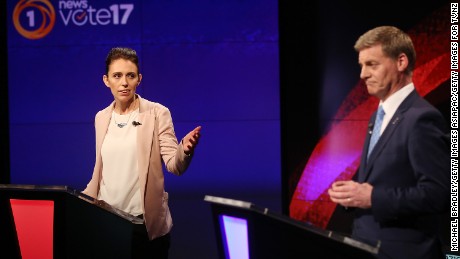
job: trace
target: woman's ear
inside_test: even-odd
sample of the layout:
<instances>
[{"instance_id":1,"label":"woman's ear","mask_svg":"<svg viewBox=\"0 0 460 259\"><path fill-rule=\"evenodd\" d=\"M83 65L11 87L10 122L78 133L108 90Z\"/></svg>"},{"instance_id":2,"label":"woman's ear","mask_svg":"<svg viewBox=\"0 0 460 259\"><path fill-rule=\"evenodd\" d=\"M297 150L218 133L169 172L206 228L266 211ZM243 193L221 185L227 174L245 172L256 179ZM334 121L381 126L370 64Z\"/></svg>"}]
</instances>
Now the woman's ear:
<instances>
[{"instance_id":1,"label":"woman's ear","mask_svg":"<svg viewBox=\"0 0 460 259\"><path fill-rule=\"evenodd\" d=\"M142 74L139 74L138 77L138 81L137 85L139 85L142 79Z\"/></svg>"},{"instance_id":2,"label":"woman's ear","mask_svg":"<svg viewBox=\"0 0 460 259\"><path fill-rule=\"evenodd\" d=\"M110 87L108 82L108 78L107 75L103 75L103 80L104 84L108 87Z\"/></svg>"}]
</instances>

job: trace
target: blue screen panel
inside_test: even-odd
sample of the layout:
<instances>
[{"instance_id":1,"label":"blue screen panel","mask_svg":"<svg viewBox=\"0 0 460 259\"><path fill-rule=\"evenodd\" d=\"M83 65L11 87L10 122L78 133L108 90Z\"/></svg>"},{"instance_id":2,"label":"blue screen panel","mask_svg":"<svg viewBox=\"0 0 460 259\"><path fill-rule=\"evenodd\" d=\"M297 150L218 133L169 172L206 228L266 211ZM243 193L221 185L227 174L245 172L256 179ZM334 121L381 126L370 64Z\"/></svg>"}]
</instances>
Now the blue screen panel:
<instances>
[{"instance_id":1,"label":"blue screen panel","mask_svg":"<svg viewBox=\"0 0 460 259\"><path fill-rule=\"evenodd\" d=\"M224 249L226 252L226 259L249 259L248 227L246 219L223 215L220 215L222 239L225 243L224 244Z\"/></svg>"}]
</instances>

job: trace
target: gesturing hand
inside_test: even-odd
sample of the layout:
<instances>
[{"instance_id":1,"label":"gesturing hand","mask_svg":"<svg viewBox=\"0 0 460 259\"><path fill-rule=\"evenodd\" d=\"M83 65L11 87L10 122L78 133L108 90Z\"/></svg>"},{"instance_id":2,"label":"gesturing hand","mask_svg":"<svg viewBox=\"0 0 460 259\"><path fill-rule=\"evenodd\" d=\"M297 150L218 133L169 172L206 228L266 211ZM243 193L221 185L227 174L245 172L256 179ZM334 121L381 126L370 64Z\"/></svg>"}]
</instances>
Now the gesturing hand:
<instances>
[{"instance_id":1,"label":"gesturing hand","mask_svg":"<svg viewBox=\"0 0 460 259\"><path fill-rule=\"evenodd\" d=\"M201 136L200 132L201 130L201 126L198 126L187 134L183 139L182 143L185 155L189 155L193 154L194 150L196 147L198 143L198 141Z\"/></svg>"}]
</instances>

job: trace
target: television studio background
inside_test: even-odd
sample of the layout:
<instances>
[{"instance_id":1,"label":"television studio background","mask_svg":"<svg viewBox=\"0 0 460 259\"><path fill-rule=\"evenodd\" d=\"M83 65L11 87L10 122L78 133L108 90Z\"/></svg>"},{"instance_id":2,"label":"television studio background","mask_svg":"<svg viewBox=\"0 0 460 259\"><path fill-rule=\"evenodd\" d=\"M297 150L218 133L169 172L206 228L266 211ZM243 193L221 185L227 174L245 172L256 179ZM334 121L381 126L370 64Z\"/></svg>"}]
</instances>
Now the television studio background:
<instances>
[{"instance_id":1,"label":"television studio background","mask_svg":"<svg viewBox=\"0 0 460 259\"><path fill-rule=\"evenodd\" d=\"M97 1L81 0L60 1L48 0L36 1L8 0L3 3L2 33L7 39L3 44L3 67L7 67L7 74L1 78L5 89L1 102L4 122L9 124L1 134L2 160L0 183L43 185L64 185L83 191L91 176L95 157L94 115L111 102L113 97L102 81L107 51L114 46L128 46L136 49L140 57L140 71L144 78L137 92L143 97L167 106L171 111L176 132L179 139L196 126L202 125L202 135L189 170L180 178L165 172L165 187L169 194L173 221L171 258L216 258L218 254L210 206L202 199L207 195L243 200L321 227L348 233L350 220L328 201L325 192L333 180L351 178L356 171L368 120L377 103L368 96L359 80L359 67L353 45L358 36L377 25L396 25L413 36L418 56L416 85L422 87L423 95L449 117L450 6L448 1L429 1L423 4L415 1L373 1L363 6L355 2L314 0L303 3L269 0L124 1L112 0ZM32 5L15 12L15 7L28 2L39 2L47 8L51 5L54 13L40 12ZM34 30L51 18L54 24Z\"/></svg>"}]
</instances>

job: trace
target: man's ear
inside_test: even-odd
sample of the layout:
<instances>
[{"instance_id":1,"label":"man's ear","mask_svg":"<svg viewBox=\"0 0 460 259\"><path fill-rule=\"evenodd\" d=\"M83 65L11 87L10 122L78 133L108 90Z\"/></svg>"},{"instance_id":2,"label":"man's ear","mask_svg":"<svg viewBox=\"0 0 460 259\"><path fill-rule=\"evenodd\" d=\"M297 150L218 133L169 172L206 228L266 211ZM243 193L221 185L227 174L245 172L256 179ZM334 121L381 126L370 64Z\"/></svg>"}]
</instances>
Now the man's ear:
<instances>
[{"instance_id":1,"label":"man's ear","mask_svg":"<svg viewBox=\"0 0 460 259\"><path fill-rule=\"evenodd\" d=\"M397 63L398 71L402 72L406 70L409 64L409 61L407 55L403 53L402 53L398 56L397 61Z\"/></svg>"}]
</instances>

